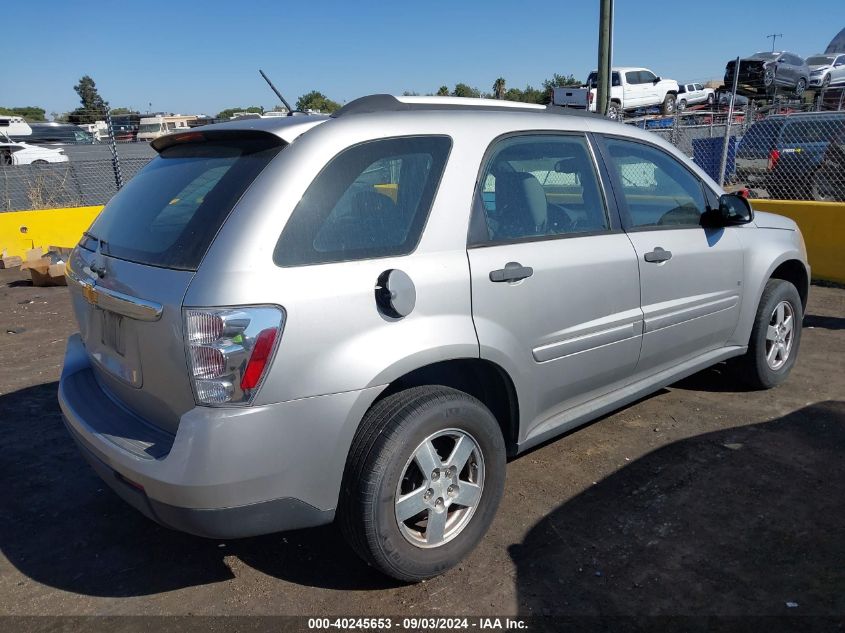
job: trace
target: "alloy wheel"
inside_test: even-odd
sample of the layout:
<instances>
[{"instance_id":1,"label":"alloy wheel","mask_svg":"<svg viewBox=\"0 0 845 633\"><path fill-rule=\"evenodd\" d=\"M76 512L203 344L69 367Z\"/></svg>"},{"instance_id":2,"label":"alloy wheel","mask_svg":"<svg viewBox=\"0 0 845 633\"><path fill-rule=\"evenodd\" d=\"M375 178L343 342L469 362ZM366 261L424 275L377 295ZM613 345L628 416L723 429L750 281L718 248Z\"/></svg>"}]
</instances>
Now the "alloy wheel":
<instances>
[{"instance_id":1,"label":"alloy wheel","mask_svg":"<svg viewBox=\"0 0 845 633\"><path fill-rule=\"evenodd\" d=\"M778 303L772 313L766 333L766 362L771 369L776 371L782 368L789 358L793 343L795 327L794 311L790 302L785 300Z\"/></svg>"},{"instance_id":2,"label":"alloy wheel","mask_svg":"<svg viewBox=\"0 0 845 633\"><path fill-rule=\"evenodd\" d=\"M467 432L455 428L439 431L429 436L418 445L405 465L396 491L394 505L396 521L404 538L413 545L424 548L438 547L458 536L468 524L481 500L485 475L483 455L477 441Z\"/></svg>"}]
</instances>

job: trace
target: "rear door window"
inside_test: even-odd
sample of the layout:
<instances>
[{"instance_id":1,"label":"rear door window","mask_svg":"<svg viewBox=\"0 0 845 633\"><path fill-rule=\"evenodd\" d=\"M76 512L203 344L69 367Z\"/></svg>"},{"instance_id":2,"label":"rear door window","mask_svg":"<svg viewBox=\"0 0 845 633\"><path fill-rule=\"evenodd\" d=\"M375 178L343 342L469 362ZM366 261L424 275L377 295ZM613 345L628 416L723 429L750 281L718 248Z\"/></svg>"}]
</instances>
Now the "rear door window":
<instances>
[{"instance_id":1,"label":"rear door window","mask_svg":"<svg viewBox=\"0 0 845 633\"><path fill-rule=\"evenodd\" d=\"M283 140L268 134L250 135L240 132L238 140L229 141L221 139L173 145L165 149L122 188L109 202L80 243L83 248L94 249L98 244L103 254L147 265L186 270L195 270L217 232L242 194L284 145Z\"/></svg>"},{"instance_id":2,"label":"rear door window","mask_svg":"<svg viewBox=\"0 0 845 633\"><path fill-rule=\"evenodd\" d=\"M311 184L294 210L276 246L273 259L278 266L292 266L406 255L415 249L421 237L451 146L451 139L444 136L419 136L375 140L353 146L332 159Z\"/></svg>"}]
</instances>

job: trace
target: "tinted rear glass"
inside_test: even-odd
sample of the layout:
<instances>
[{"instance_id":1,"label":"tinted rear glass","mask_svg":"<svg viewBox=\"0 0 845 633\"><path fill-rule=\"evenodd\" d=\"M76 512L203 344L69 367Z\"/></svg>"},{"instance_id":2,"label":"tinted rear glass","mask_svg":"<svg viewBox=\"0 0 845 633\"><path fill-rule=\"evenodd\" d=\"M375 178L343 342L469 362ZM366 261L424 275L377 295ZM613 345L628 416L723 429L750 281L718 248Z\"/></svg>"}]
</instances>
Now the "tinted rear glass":
<instances>
[{"instance_id":1,"label":"tinted rear glass","mask_svg":"<svg viewBox=\"0 0 845 633\"><path fill-rule=\"evenodd\" d=\"M343 151L330 162L310 185L292 214L278 241L274 254L274 262L281 267L405 255L413 251L420 239L451 145L451 140L441 135L382 139L363 143Z\"/></svg>"},{"instance_id":2,"label":"tinted rear glass","mask_svg":"<svg viewBox=\"0 0 845 633\"><path fill-rule=\"evenodd\" d=\"M83 240L82 246L89 248L100 240L103 254L139 263L176 269L195 270L217 232L245 190L282 147L282 140L268 135L235 141L214 141L176 145L166 148L133 178L113 197L88 231L91 239Z\"/></svg>"},{"instance_id":3,"label":"tinted rear glass","mask_svg":"<svg viewBox=\"0 0 845 633\"><path fill-rule=\"evenodd\" d=\"M783 120L776 120L772 121L763 121L753 124L745 135L742 140L743 145L763 148L767 151L773 147L777 136L784 122Z\"/></svg>"}]
</instances>

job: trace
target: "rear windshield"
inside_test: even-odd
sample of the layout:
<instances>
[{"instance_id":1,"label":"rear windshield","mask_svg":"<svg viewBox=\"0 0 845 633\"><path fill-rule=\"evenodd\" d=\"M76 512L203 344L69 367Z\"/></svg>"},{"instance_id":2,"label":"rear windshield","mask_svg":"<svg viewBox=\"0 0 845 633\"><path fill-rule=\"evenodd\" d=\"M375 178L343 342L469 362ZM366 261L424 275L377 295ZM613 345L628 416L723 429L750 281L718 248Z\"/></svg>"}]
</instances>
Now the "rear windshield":
<instances>
[{"instance_id":1,"label":"rear windshield","mask_svg":"<svg viewBox=\"0 0 845 633\"><path fill-rule=\"evenodd\" d=\"M90 249L96 248L98 240L103 254L146 265L195 271L217 232L245 190L282 147L282 141L267 134L261 137L227 141L212 141L174 145L165 149L133 178L113 197L86 234L79 246Z\"/></svg>"}]
</instances>

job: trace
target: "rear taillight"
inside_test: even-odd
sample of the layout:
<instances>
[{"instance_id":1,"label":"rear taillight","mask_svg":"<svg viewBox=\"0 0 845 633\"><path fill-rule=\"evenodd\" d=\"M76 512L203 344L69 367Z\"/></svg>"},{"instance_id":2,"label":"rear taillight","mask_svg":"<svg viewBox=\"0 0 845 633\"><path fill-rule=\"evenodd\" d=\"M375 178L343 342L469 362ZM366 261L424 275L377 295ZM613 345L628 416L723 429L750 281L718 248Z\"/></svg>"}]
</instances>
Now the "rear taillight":
<instances>
[{"instance_id":1,"label":"rear taillight","mask_svg":"<svg viewBox=\"0 0 845 633\"><path fill-rule=\"evenodd\" d=\"M284 326L284 312L278 307L243 307L226 309L184 309L186 351L196 402L201 405L217 406L251 404L268 369Z\"/></svg>"},{"instance_id":2,"label":"rear taillight","mask_svg":"<svg viewBox=\"0 0 845 633\"><path fill-rule=\"evenodd\" d=\"M768 164L767 169L772 172L777 166L780 157L780 153L778 149L774 149L770 151L768 160Z\"/></svg>"}]
</instances>

